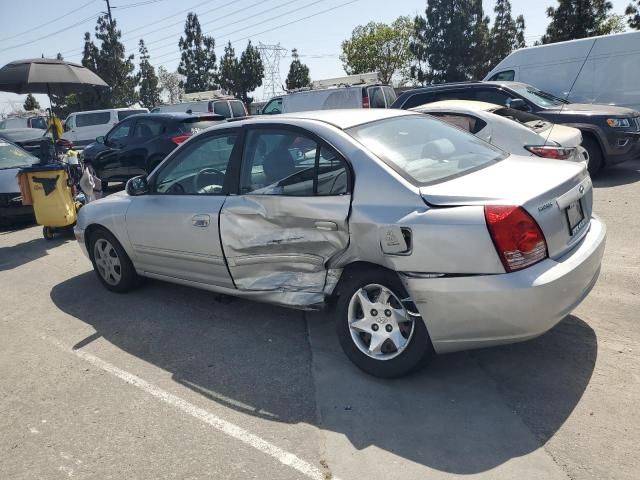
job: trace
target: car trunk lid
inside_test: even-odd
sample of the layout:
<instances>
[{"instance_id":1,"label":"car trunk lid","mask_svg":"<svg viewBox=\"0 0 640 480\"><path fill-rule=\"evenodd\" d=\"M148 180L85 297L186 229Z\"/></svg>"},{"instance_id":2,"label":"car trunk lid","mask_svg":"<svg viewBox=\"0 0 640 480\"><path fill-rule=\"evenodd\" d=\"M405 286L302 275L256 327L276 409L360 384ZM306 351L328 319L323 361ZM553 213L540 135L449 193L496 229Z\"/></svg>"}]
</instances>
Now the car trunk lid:
<instances>
[{"instance_id":1,"label":"car trunk lid","mask_svg":"<svg viewBox=\"0 0 640 480\"><path fill-rule=\"evenodd\" d=\"M543 132L539 132L540 135L546 138L545 145L554 145L554 142L563 147L569 147L574 148L579 146L582 141L582 135L579 129L561 125L553 125L550 129Z\"/></svg>"},{"instance_id":2,"label":"car trunk lid","mask_svg":"<svg viewBox=\"0 0 640 480\"><path fill-rule=\"evenodd\" d=\"M436 207L448 207L478 205L511 205L523 207L537 222L544 234L550 258L557 258L573 247L587 231L592 211L592 183L584 164L533 157L524 157L512 155L504 160L488 167L448 181L420 188L420 193L427 204Z\"/></svg>"}]
</instances>

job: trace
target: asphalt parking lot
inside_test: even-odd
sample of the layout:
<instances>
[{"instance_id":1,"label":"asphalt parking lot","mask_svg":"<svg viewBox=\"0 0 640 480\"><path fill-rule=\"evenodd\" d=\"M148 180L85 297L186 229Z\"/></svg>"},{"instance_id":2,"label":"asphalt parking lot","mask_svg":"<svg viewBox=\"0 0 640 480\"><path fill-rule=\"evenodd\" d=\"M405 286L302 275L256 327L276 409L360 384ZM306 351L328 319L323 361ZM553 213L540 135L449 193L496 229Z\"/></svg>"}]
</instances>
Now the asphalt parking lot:
<instances>
[{"instance_id":1,"label":"asphalt parking lot","mask_svg":"<svg viewBox=\"0 0 640 480\"><path fill-rule=\"evenodd\" d=\"M577 310L544 336L523 344L438 357L428 368L411 377L392 381L374 379L360 372L342 355L328 314L298 312L153 281L128 295L116 295L103 289L72 237L44 241L39 227L4 229L0 236L0 479L127 478L391 479L485 478L490 479L637 479L640 471L640 234L640 162L630 162L605 172L595 183L595 211L608 223L609 235L601 277L594 291Z\"/></svg>"}]
</instances>

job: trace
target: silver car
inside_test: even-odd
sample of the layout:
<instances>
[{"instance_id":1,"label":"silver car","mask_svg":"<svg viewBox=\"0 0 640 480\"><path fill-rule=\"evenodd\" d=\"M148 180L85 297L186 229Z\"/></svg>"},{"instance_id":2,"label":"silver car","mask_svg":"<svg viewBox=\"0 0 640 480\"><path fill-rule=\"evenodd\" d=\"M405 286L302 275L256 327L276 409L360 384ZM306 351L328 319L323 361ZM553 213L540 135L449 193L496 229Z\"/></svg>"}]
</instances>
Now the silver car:
<instances>
[{"instance_id":1,"label":"silver car","mask_svg":"<svg viewBox=\"0 0 640 480\"><path fill-rule=\"evenodd\" d=\"M554 326L583 300L597 281L605 244L606 227L592 212L592 183L583 163L509 155L472 135L429 116L400 110L332 110L247 119L215 126L187 140L148 176L130 179L124 191L81 208L75 234L105 288L121 293L132 289L143 276L300 309L335 308L337 334L347 356L365 372L386 378L408 374L433 354L521 341L535 337Z\"/></svg>"}]
</instances>

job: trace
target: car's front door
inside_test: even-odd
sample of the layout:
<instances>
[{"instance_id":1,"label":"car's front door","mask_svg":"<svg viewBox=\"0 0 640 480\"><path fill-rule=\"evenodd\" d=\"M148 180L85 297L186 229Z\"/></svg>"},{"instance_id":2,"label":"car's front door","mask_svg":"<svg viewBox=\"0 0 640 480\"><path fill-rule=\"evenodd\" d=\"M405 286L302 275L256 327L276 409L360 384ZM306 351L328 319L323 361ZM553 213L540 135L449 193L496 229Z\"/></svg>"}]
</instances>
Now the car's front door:
<instances>
[{"instance_id":1,"label":"car's front door","mask_svg":"<svg viewBox=\"0 0 640 480\"><path fill-rule=\"evenodd\" d=\"M264 125L247 127L242 157L239 195L231 195L224 204L220 219L221 238L229 269L237 288L248 291L277 291L286 296L293 292L302 293L295 297L304 303L306 298L317 298L323 291L332 259L345 250L349 242L348 218L351 198L351 176L346 162L337 151L309 132L298 128ZM284 303L296 303L296 300L283 299Z\"/></svg>"},{"instance_id":2,"label":"car's front door","mask_svg":"<svg viewBox=\"0 0 640 480\"><path fill-rule=\"evenodd\" d=\"M154 142L157 142L159 137L165 132L166 128L165 124L162 120L150 118L135 119L135 123L132 128L133 130L126 145L122 150L120 156L121 171L120 175L124 177L130 177L150 173L149 166L150 154L154 153L155 147Z\"/></svg>"},{"instance_id":3,"label":"car's front door","mask_svg":"<svg viewBox=\"0 0 640 480\"><path fill-rule=\"evenodd\" d=\"M134 119L127 119L115 126L104 138L104 144L109 149L97 155L95 167L98 171L102 178L108 179L120 176L122 171L122 155L129 144Z\"/></svg>"},{"instance_id":4,"label":"car's front door","mask_svg":"<svg viewBox=\"0 0 640 480\"><path fill-rule=\"evenodd\" d=\"M201 284L233 287L224 259L220 243L218 216L225 201L231 180L229 167L238 142L239 128L212 132L188 142L160 167L149 180L151 190L149 194L132 198L126 217L127 232L133 248L134 262L139 270L165 277L189 281Z\"/></svg>"}]
</instances>

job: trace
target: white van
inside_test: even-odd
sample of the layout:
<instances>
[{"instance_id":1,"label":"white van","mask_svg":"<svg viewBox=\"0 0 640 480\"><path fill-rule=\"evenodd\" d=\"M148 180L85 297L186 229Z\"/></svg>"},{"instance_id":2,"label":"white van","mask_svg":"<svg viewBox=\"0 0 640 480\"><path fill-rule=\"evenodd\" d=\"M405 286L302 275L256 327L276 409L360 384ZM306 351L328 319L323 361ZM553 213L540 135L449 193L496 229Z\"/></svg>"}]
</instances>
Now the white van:
<instances>
[{"instance_id":1,"label":"white van","mask_svg":"<svg viewBox=\"0 0 640 480\"><path fill-rule=\"evenodd\" d=\"M142 113L148 113L148 109L144 108L118 108L111 109L77 112L69 114L64 123L64 133L62 138L70 141L76 146L83 147L95 141L97 137L106 135L109 130L120 121L132 115Z\"/></svg>"},{"instance_id":2,"label":"white van","mask_svg":"<svg viewBox=\"0 0 640 480\"><path fill-rule=\"evenodd\" d=\"M228 119L247 116L247 111L244 104L238 99L232 96L226 95L219 90L211 91L198 92L182 95L180 103L161 105L151 110L151 113L213 113L221 115Z\"/></svg>"},{"instance_id":3,"label":"white van","mask_svg":"<svg viewBox=\"0 0 640 480\"><path fill-rule=\"evenodd\" d=\"M501 62L486 76L485 80L496 81L516 81L529 84L567 100L572 103L592 103L616 105L640 110L640 31L589 38L520 49L512 53Z\"/></svg>"}]
</instances>

